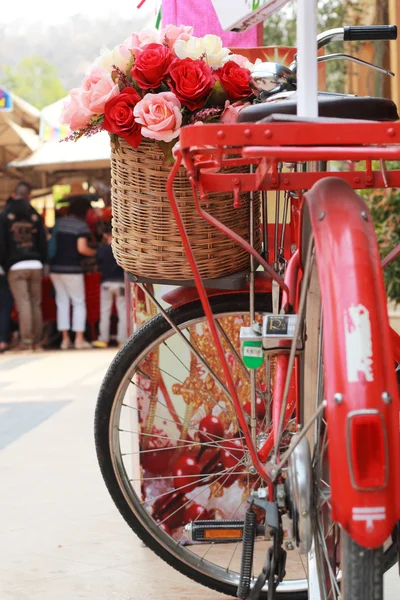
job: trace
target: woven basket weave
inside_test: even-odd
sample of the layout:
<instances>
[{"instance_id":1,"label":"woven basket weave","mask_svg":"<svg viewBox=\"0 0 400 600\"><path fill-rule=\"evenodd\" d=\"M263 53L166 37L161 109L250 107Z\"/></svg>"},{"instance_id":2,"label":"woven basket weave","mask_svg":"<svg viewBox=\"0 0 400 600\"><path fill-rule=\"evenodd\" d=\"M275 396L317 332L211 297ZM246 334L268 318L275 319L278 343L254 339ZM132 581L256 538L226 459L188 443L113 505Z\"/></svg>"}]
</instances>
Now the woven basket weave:
<instances>
[{"instance_id":1,"label":"woven basket weave","mask_svg":"<svg viewBox=\"0 0 400 600\"><path fill-rule=\"evenodd\" d=\"M166 192L166 183L171 169L162 166L163 154L155 142L143 141L136 151L121 139L118 149L112 144L111 163L113 230L113 251L118 264L126 271L134 275L161 281L194 280ZM183 167L176 177L174 187L179 206L202 277L206 279L219 278L247 268L249 264L249 255L240 247L200 217L196 211L191 187ZM209 194L209 201L201 205L224 224L248 240L249 218L249 194L241 194L242 205L239 209L233 208L233 199L230 193ZM261 246L260 219L260 201L257 194L254 201L255 217L255 247L259 250Z\"/></svg>"}]
</instances>

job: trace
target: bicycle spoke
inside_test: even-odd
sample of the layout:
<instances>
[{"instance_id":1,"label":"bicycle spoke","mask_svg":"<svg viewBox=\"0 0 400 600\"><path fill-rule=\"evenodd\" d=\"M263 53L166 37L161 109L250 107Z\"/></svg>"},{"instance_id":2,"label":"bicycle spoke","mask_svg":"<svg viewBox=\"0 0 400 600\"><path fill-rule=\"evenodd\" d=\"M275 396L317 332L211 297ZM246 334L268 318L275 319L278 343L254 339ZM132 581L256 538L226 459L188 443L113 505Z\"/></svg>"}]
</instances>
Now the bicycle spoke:
<instances>
[{"instance_id":1,"label":"bicycle spoke","mask_svg":"<svg viewBox=\"0 0 400 600\"><path fill-rule=\"evenodd\" d=\"M165 341L164 343L164 347L165 345L175 357L182 366L186 369L189 374L190 370L187 365L183 363L183 362L176 354L168 345ZM193 377L194 381L198 382L204 390L208 396L209 399L213 400L212 396L209 392L205 386L203 382L196 377ZM219 406L218 404L215 405Z\"/></svg>"},{"instance_id":2,"label":"bicycle spoke","mask_svg":"<svg viewBox=\"0 0 400 600\"><path fill-rule=\"evenodd\" d=\"M228 441L233 441L237 438L228 438L215 435L209 432L208 431L206 436L210 438L210 442L215 441L227 442ZM138 413L148 415L149 412L127 404L123 403L122 402L122 406L137 411ZM175 421L164 416L159 415L155 415L155 419L159 419L163 421L172 423L176 425L176 421ZM197 442L193 445L205 445L209 442ZM189 429L195 429L196 432L199 432L199 430L189 425ZM175 415L179 416L176 412ZM162 407L164 405L161 403Z\"/></svg>"},{"instance_id":3,"label":"bicycle spoke","mask_svg":"<svg viewBox=\"0 0 400 600\"><path fill-rule=\"evenodd\" d=\"M167 516L164 520L159 523L158 522L158 526L162 525L163 523L175 514L180 510L186 506L199 496L203 491L202 489L197 495L190 499L182 505L172 513ZM226 480L225 478L224 483L230 475L231 477L230 469L227 469L224 473L217 478L216 482L218 482L225 474L226 476ZM190 486L193 484L187 484L190 485ZM186 486L183 487L187 487L187 485Z\"/></svg>"},{"instance_id":4,"label":"bicycle spoke","mask_svg":"<svg viewBox=\"0 0 400 600\"><path fill-rule=\"evenodd\" d=\"M199 520L244 519L248 495L262 484L262 478L250 470L251 461L242 430L238 425L232 398L217 384L216 379L224 381L220 364L213 350L207 352L213 342L203 317L198 325L193 319L186 328L179 323L181 335L186 338L187 348L181 343L175 331L168 330L132 363L128 378L129 385L120 387L119 409L115 413L113 428L110 433L116 441L114 447L117 463L122 461L123 469L117 465L129 497L142 517L144 525L152 523L172 554L176 548L203 572L214 569L224 579L223 573L233 581L239 577L241 541L220 545L211 540L203 546L188 539L185 525ZM235 319L217 316L216 320L224 351L229 357L228 367L235 382L243 382L239 396L241 407L250 400L250 374L245 375L239 352L239 329L248 319L248 312ZM266 410L262 418L257 417L257 446L269 435L270 422L268 394L274 374L273 369L269 381L265 385L266 371L260 370L257 374L255 389L257 399L261 397ZM257 537L253 568L255 576L269 543ZM290 590L290 578L300 577L300 582L304 581L304 567L299 564L282 586ZM212 416L219 420L215 423L206 421L200 428L200 421ZM203 355L201 361L195 353ZM191 472L191 464L197 465Z\"/></svg>"}]
</instances>

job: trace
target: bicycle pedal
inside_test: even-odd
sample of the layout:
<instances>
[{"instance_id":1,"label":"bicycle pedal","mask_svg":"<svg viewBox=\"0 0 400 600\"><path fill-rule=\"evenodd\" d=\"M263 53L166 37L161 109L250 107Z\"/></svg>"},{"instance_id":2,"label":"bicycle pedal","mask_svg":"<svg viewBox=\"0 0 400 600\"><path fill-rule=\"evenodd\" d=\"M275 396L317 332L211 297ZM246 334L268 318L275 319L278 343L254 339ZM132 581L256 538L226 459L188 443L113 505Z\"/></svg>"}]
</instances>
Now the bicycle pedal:
<instances>
[{"instance_id":1,"label":"bicycle pedal","mask_svg":"<svg viewBox=\"0 0 400 600\"><path fill-rule=\"evenodd\" d=\"M184 530L187 537L194 542L213 543L225 543L242 541L243 536L244 520L206 520L202 521L194 521L185 525Z\"/></svg>"}]
</instances>

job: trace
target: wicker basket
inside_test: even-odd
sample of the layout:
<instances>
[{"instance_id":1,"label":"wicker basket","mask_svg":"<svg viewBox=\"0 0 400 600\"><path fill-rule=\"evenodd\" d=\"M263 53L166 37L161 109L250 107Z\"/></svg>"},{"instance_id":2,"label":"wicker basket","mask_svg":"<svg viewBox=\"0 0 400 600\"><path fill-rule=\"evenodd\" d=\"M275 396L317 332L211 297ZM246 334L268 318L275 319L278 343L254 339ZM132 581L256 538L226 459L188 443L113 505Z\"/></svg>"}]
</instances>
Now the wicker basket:
<instances>
[{"instance_id":1,"label":"wicker basket","mask_svg":"<svg viewBox=\"0 0 400 600\"><path fill-rule=\"evenodd\" d=\"M122 140L117 150L112 143L111 163L113 228L113 251L119 265L126 271L139 277L161 281L184 281L194 279L192 274L166 192L166 184L170 169L162 166L163 154L155 142L143 141L136 151ZM196 211L191 187L183 167L175 181L175 191L180 209L202 277L206 279L219 278L247 268L249 264L249 255L240 247L200 217ZM230 193L209 194L209 202L203 205L213 216L248 240L249 218L248 194L242 194L242 205L239 209L233 208L233 199ZM260 201L257 193L255 201L255 247L259 250L261 246L260 219Z\"/></svg>"}]
</instances>

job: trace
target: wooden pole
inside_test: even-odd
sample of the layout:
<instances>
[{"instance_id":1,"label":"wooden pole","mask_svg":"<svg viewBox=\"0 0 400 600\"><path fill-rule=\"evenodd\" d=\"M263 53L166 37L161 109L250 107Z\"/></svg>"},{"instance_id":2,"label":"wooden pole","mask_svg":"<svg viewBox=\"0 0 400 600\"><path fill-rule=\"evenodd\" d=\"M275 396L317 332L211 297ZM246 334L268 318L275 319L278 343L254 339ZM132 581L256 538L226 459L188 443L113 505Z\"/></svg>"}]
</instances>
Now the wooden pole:
<instances>
[{"instance_id":1,"label":"wooden pole","mask_svg":"<svg viewBox=\"0 0 400 600\"><path fill-rule=\"evenodd\" d=\"M390 69L397 75L393 78L391 78L391 98L398 106L400 102L400 63L399 40L390 42ZM400 20L400 0L389 0L389 23L392 24L400 25L399 18Z\"/></svg>"}]
</instances>

